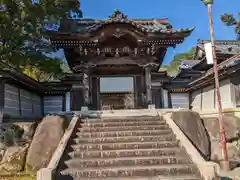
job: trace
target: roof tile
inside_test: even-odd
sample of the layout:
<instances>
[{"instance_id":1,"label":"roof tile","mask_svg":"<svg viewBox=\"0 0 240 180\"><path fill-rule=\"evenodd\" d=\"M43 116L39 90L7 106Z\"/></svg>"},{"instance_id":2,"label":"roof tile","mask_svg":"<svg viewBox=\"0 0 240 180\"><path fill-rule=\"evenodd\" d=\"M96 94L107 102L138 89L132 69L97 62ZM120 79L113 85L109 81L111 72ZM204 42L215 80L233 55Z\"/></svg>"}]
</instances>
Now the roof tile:
<instances>
[{"instance_id":1,"label":"roof tile","mask_svg":"<svg viewBox=\"0 0 240 180\"><path fill-rule=\"evenodd\" d=\"M146 19L142 20L138 19L128 19L124 14L119 11L115 11L112 16L111 15L108 19L102 20L85 19L79 20L73 25L75 26L71 28L69 28L78 33L87 33L92 32L97 30L106 24L117 23L123 23L130 24L134 26L144 32L153 33L165 33L169 34L174 33L190 33L195 29L193 28L189 28L176 30L172 30L171 26L168 22L167 19Z\"/></svg>"}]
</instances>

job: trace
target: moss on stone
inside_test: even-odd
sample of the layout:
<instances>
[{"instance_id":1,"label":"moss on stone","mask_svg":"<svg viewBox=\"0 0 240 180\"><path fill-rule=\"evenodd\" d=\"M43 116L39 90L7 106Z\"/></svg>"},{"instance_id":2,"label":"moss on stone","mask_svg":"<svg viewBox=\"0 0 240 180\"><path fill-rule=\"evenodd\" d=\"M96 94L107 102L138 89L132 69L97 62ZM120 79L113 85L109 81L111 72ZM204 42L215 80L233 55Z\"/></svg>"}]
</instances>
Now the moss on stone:
<instances>
[{"instance_id":1,"label":"moss on stone","mask_svg":"<svg viewBox=\"0 0 240 180\"><path fill-rule=\"evenodd\" d=\"M36 176L35 174L31 174L24 172L20 172L22 173L13 174L15 173L1 174L0 175L0 180L36 180Z\"/></svg>"}]
</instances>

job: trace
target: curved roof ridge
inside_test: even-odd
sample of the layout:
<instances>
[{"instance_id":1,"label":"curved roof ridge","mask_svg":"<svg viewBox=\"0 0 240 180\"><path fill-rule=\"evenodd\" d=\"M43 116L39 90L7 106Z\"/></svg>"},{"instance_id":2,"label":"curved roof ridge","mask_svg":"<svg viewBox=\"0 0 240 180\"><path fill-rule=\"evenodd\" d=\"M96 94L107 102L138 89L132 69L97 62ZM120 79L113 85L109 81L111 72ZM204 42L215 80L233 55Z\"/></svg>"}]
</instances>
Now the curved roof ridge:
<instances>
[{"instance_id":1,"label":"curved roof ridge","mask_svg":"<svg viewBox=\"0 0 240 180\"><path fill-rule=\"evenodd\" d=\"M240 44L240 41L238 40L215 40L213 41L217 44L215 45L224 44ZM200 44L203 44L209 42L211 42L211 40L198 40L199 45Z\"/></svg>"}]
</instances>

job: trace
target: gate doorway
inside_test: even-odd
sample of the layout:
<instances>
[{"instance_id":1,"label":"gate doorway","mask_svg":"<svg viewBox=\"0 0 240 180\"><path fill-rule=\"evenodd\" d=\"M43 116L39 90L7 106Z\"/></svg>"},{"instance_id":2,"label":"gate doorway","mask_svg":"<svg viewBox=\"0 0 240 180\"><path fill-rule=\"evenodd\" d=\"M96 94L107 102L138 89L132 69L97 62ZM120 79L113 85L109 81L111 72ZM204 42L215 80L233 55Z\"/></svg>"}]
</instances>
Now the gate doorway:
<instances>
[{"instance_id":1,"label":"gate doorway","mask_svg":"<svg viewBox=\"0 0 240 180\"><path fill-rule=\"evenodd\" d=\"M135 102L134 95L134 78L132 77L100 77L100 98L99 96L100 102L100 109L131 109L135 107L134 100Z\"/></svg>"}]
</instances>

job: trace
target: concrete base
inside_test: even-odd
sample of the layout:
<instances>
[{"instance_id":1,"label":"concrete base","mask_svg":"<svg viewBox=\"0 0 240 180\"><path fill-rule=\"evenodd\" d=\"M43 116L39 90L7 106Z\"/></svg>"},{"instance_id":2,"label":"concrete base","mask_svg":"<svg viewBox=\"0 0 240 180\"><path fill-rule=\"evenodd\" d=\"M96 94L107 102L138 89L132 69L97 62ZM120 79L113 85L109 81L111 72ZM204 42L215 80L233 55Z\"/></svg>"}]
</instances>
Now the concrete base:
<instances>
[{"instance_id":1,"label":"concrete base","mask_svg":"<svg viewBox=\"0 0 240 180\"><path fill-rule=\"evenodd\" d=\"M89 110L87 106L82 106L81 108L81 112L88 112Z\"/></svg>"},{"instance_id":2,"label":"concrete base","mask_svg":"<svg viewBox=\"0 0 240 180\"><path fill-rule=\"evenodd\" d=\"M148 109L152 109L155 110L155 104L149 104L148 107Z\"/></svg>"},{"instance_id":3,"label":"concrete base","mask_svg":"<svg viewBox=\"0 0 240 180\"><path fill-rule=\"evenodd\" d=\"M37 172L37 180L54 180L55 178L54 177L54 173L53 169L47 168L43 168L38 171Z\"/></svg>"},{"instance_id":4,"label":"concrete base","mask_svg":"<svg viewBox=\"0 0 240 180\"><path fill-rule=\"evenodd\" d=\"M230 171L230 165L229 161L220 161L220 167L221 171L227 172Z\"/></svg>"},{"instance_id":5,"label":"concrete base","mask_svg":"<svg viewBox=\"0 0 240 180\"><path fill-rule=\"evenodd\" d=\"M179 140L180 145L185 148L188 154L191 158L193 162L198 168L204 180L214 180L217 178L217 174L218 170L219 169L218 164L210 162L205 161L201 155L195 147L189 140L181 130L171 118L171 113L166 113L168 114L164 114L163 117L164 118L166 122L172 130L173 132L176 136L177 140ZM163 114L159 113L159 116L162 117L162 115Z\"/></svg>"}]
</instances>

